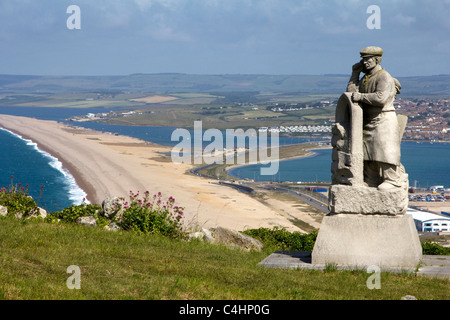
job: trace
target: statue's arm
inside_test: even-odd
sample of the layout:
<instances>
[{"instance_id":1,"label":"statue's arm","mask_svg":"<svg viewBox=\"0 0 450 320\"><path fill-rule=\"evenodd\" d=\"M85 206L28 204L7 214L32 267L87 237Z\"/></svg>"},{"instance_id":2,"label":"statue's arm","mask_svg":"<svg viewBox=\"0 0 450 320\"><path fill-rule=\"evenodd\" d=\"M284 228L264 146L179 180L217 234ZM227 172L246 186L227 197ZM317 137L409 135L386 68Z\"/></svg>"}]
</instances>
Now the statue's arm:
<instances>
[{"instance_id":1,"label":"statue's arm","mask_svg":"<svg viewBox=\"0 0 450 320\"><path fill-rule=\"evenodd\" d=\"M371 93L365 93L361 94L360 102L381 108L385 106L389 102L392 97L392 95L394 88L394 84L392 78L388 77L381 77L377 82L375 92Z\"/></svg>"},{"instance_id":2,"label":"statue's arm","mask_svg":"<svg viewBox=\"0 0 450 320\"><path fill-rule=\"evenodd\" d=\"M348 83L346 91L349 92L358 92L359 90L359 81L360 74L362 71L362 64L359 62L352 66L352 74Z\"/></svg>"},{"instance_id":3,"label":"statue's arm","mask_svg":"<svg viewBox=\"0 0 450 320\"><path fill-rule=\"evenodd\" d=\"M352 73L352 76L349 81L347 87L346 92L358 92L359 90L359 74L355 76Z\"/></svg>"}]
</instances>

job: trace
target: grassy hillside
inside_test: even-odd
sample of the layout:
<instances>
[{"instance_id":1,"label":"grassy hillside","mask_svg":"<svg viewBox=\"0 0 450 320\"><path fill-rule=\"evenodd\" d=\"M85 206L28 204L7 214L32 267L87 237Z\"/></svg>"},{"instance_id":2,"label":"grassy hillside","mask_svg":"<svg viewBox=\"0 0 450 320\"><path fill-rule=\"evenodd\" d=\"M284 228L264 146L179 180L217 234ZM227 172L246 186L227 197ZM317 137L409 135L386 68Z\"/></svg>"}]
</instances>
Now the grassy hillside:
<instances>
[{"instance_id":1,"label":"grassy hillside","mask_svg":"<svg viewBox=\"0 0 450 320\"><path fill-rule=\"evenodd\" d=\"M0 299L205 299L270 299L304 300L317 299L390 299L397 300L406 295L412 295L420 299L449 299L449 280L436 279L403 274L381 273L381 290L369 290L365 284L370 275L364 271L343 272L330 268L324 271L290 270L264 268L256 265L273 251L269 248L261 252L244 252L195 241L190 242L153 235L139 235L133 232L111 232L99 228L85 227L74 224L53 224L7 217L0 219ZM66 269L72 265L78 266L81 271L81 288L69 290L65 283L71 274Z\"/></svg>"}]
</instances>

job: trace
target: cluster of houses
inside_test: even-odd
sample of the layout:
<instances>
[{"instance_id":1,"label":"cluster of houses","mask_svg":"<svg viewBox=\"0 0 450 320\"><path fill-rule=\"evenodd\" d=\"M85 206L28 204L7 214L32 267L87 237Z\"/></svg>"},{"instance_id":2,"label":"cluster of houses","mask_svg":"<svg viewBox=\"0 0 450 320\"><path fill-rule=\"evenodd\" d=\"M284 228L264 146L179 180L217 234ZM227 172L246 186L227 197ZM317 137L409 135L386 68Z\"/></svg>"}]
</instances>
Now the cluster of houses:
<instances>
[{"instance_id":1,"label":"cluster of houses","mask_svg":"<svg viewBox=\"0 0 450 320\"><path fill-rule=\"evenodd\" d=\"M135 111L121 112L109 111L111 112L105 113L98 113L96 114L92 113L88 113L84 116L74 116L69 119L72 121L76 121L80 122L89 121L94 121L111 117L124 117L132 115L136 113ZM142 112L137 113L142 115Z\"/></svg>"},{"instance_id":2,"label":"cluster of houses","mask_svg":"<svg viewBox=\"0 0 450 320\"><path fill-rule=\"evenodd\" d=\"M408 116L408 123L404 135L404 139L410 140L439 141L450 141L450 100L446 99L427 99L419 100L397 99L395 105L396 109L398 113Z\"/></svg>"}]
</instances>

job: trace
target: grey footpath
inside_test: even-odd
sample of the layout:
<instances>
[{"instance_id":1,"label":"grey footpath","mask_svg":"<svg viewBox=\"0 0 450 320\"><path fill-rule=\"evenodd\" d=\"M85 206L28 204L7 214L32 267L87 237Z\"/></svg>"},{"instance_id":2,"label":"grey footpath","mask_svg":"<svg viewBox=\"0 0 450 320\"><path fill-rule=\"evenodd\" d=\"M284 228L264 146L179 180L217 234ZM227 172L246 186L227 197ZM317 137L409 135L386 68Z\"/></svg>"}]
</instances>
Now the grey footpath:
<instances>
[{"instance_id":1,"label":"grey footpath","mask_svg":"<svg viewBox=\"0 0 450 320\"><path fill-rule=\"evenodd\" d=\"M311 252L291 251L276 251L259 263L261 267L275 268L302 269L323 270L327 268L327 265L318 264L314 265L311 262ZM414 273L420 276L427 276L441 278L450 278L450 256L438 255L423 255L422 261L417 268L389 268L381 269L381 272L400 272ZM367 267L362 266L358 268L340 265L332 266L338 270L346 270L357 269L366 270Z\"/></svg>"}]
</instances>

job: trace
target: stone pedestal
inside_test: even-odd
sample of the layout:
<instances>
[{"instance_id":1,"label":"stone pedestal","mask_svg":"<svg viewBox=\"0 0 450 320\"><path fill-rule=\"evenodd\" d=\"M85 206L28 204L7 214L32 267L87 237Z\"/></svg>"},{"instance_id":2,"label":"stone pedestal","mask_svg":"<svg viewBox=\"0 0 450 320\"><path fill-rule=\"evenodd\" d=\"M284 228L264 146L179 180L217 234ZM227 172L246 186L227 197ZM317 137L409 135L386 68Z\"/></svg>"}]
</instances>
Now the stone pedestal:
<instances>
[{"instance_id":1,"label":"stone pedestal","mask_svg":"<svg viewBox=\"0 0 450 320\"><path fill-rule=\"evenodd\" d=\"M396 188L390 191L379 191L375 188L363 186L331 185L329 192L329 209L331 213L336 214L344 213L351 214L357 213L367 215L379 214L386 215L392 215L392 216L405 214L408 206L408 195L406 187L404 188Z\"/></svg>"},{"instance_id":2,"label":"stone pedestal","mask_svg":"<svg viewBox=\"0 0 450 320\"><path fill-rule=\"evenodd\" d=\"M354 268L362 268L372 265L382 268L416 268L422 258L422 249L412 217L408 215L395 216L373 215L338 214L324 217L319 232L312 254L312 264L333 264L347 266Z\"/></svg>"}]
</instances>

